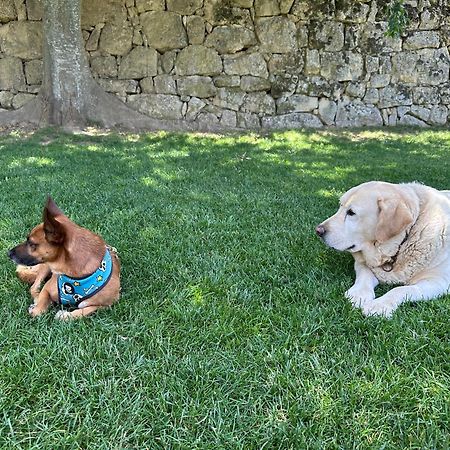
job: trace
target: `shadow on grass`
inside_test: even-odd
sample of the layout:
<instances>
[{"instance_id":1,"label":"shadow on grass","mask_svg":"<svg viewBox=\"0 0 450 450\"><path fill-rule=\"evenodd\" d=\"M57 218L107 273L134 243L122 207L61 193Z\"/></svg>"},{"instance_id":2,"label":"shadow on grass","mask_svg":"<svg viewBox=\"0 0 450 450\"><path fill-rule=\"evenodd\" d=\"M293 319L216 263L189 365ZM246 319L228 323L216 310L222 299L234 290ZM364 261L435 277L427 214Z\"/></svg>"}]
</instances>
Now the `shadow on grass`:
<instances>
[{"instance_id":1,"label":"shadow on grass","mask_svg":"<svg viewBox=\"0 0 450 450\"><path fill-rule=\"evenodd\" d=\"M4 391L2 435L16 446L40 437L43 448L62 447L61 442L86 442L86 446L102 448L115 444L126 448L145 448L155 435L163 448L203 446L214 448L262 448L300 448L351 447L434 448L448 436L447 385L448 371L446 303L437 301L415 314L403 312L391 321L363 318L342 298L353 277L352 256L327 249L314 235L314 225L335 211L339 196L351 186L375 178L394 182L418 180L441 189L447 187L449 132L403 133L396 131L278 133L265 136L254 135L228 136L174 134L85 136L65 136L48 129L30 136L0 137L0 248L3 347L1 381ZM27 293L15 278L5 250L22 238L40 219L45 197L49 192L73 220L97 232L119 249L123 271L123 300L110 311L78 323L50 325L50 315L34 322L26 317ZM428 432L430 445L422 445Z\"/></svg>"},{"instance_id":2,"label":"shadow on grass","mask_svg":"<svg viewBox=\"0 0 450 450\"><path fill-rule=\"evenodd\" d=\"M313 226L335 211L339 195L352 186L373 179L400 182L416 180L440 188L446 188L449 136L445 132L435 131L405 133L397 131L275 133L267 136L252 135L228 136L159 133L139 135L61 135L48 129L27 137L5 137L0 140L1 193L5 203L2 233L8 241L15 239L39 220L45 195L51 193L69 216L110 239L116 246L118 242L131 250L126 257L131 265L135 256L148 261L149 242L171 246L168 237L179 238L181 245L192 245L192 252L203 257L210 252L221 252L245 267L245 260L271 266L270 257L293 264L288 252L300 259L308 255L309 275L317 282L316 266L323 267L332 276L344 266L350 268L349 258L324 249L314 236ZM186 251L173 248L175 254L187 256ZM168 263L173 271L177 268Z\"/></svg>"}]
</instances>

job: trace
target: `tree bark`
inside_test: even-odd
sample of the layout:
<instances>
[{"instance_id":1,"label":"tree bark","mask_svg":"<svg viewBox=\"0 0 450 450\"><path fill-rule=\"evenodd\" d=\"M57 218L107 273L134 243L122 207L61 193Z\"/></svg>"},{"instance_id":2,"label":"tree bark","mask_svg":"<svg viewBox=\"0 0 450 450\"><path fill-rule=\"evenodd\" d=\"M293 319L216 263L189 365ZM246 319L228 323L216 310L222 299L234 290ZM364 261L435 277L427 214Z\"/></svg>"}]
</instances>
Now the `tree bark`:
<instances>
[{"instance_id":1,"label":"tree bark","mask_svg":"<svg viewBox=\"0 0 450 450\"><path fill-rule=\"evenodd\" d=\"M144 129L153 130L157 129L170 130L193 130L195 126L184 121L167 121L150 118L130 108L114 95L105 92L96 82L92 76L84 48L81 30L81 0L43 0L44 9L43 16L43 81L41 89L37 97L16 111L1 111L0 116L0 125L22 125L27 123L39 126L53 125L67 127L83 127L92 125L110 128L114 127L135 130Z\"/></svg>"}]
</instances>

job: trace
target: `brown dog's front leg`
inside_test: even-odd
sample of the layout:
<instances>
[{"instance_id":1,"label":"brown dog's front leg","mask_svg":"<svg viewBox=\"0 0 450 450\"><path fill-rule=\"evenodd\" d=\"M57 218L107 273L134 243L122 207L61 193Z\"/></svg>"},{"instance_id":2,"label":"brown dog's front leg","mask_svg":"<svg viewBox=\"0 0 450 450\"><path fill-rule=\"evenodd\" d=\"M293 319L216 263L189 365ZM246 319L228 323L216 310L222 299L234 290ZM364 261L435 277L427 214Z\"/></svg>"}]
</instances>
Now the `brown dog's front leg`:
<instances>
[{"instance_id":1,"label":"brown dog's front leg","mask_svg":"<svg viewBox=\"0 0 450 450\"><path fill-rule=\"evenodd\" d=\"M37 273L36 279L35 280L30 288L30 293L33 299L35 304L37 303L40 291L41 291L41 285L50 274L51 272L50 268L45 264L42 264Z\"/></svg>"},{"instance_id":2,"label":"brown dog's front leg","mask_svg":"<svg viewBox=\"0 0 450 450\"><path fill-rule=\"evenodd\" d=\"M52 302L50 292L47 285L50 283L48 281L43 289L42 289L34 303L29 307L28 312L32 317L36 317L46 312Z\"/></svg>"}]
</instances>

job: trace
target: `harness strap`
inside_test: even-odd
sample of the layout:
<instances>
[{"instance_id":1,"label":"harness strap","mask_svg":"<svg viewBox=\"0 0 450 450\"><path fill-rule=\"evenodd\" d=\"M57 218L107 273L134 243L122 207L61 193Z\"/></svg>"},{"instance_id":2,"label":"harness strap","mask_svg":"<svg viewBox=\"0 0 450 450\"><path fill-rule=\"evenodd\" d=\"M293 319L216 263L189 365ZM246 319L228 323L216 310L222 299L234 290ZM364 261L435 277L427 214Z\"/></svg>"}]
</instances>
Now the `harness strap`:
<instances>
[{"instance_id":1,"label":"harness strap","mask_svg":"<svg viewBox=\"0 0 450 450\"><path fill-rule=\"evenodd\" d=\"M92 274L82 278L71 278L64 274L58 275L58 280L57 278L59 300L61 305L75 307L80 303L96 294L107 285L111 277L113 266L111 254L109 248L107 247L103 258L98 268Z\"/></svg>"}]
</instances>

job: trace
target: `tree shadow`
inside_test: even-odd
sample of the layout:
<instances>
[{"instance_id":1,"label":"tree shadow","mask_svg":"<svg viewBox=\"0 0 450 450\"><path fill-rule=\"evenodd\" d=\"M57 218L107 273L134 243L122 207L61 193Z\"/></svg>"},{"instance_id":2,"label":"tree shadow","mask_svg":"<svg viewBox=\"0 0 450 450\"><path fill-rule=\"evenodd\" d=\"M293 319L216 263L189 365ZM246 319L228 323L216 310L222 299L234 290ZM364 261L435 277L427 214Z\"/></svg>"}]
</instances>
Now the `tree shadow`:
<instances>
[{"instance_id":1,"label":"tree shadow","mask_svg":"<svg viewBox=\"0 0 450 450\"><path fill-rule=\"evenodd\" d=\"M448 147L450 135L442 131L410 131L318 132L314 131L235 135L181 134L174 133L89 135L64 135L48 129L23 137L8 136L0 138L0 165L2 172L0 188L5 206L0 238L8 243L22 237L24 232L39 221L45 195L51 194L70 218L106 237L110 244L127 249L122 256L131 285L138 283L143 271L150 279L159 277L162 290L164 282L174 283L179 278L184 283L206 276L216 281L237 272L241 275L240 287L249 282L253 290L262 291L294 285L299 277L311 278L311 295L315 295L314 285L337 276L344 270L348 277L352 276L351 257L328 250L314 235L314 226L334 212L340 195L354 185L374 179L396 182L419 181L441 189L448 188ZM152 258L160 262L157 270L150 265ZM142 261L146 264L142 270L135 269Z\"/></svg>"}]
</instances>

